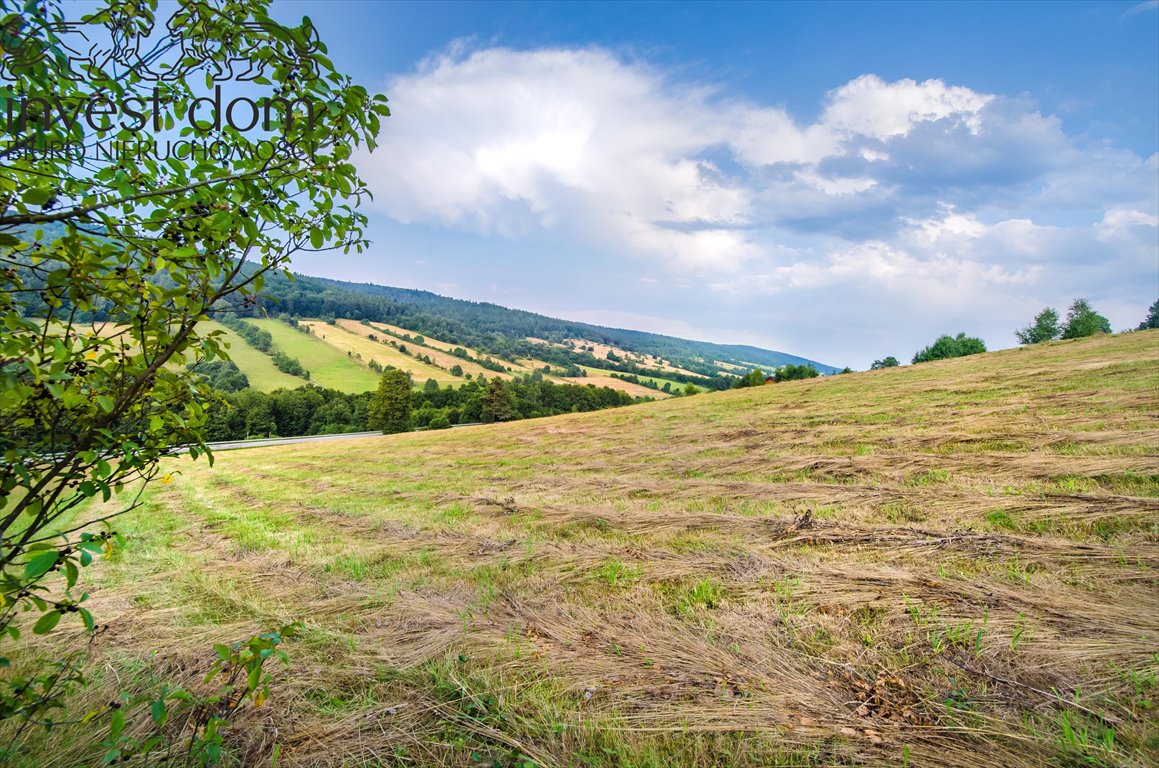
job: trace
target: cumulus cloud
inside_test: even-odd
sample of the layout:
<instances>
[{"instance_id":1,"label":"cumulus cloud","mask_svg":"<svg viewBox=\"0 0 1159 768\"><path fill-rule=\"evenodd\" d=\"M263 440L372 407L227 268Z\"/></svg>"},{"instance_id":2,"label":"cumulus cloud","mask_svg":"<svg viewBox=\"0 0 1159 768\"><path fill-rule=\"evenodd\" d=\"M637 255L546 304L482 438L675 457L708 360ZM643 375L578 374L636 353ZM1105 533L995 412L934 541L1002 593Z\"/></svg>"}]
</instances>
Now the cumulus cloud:
<instances>
[{"instance_id":1,"label":"cumulus cloud","mask_svg":"<svg viewBox=\"0 0 1159 768\"><path fill-rule=\"evenodd\" d=\"M457 46L387 83L394 116L385 123L379 152L357 158L381 211L401 223L418 222L508 238L544 233L641 262L649 276L691 277L717 295L757 294L785 296L792 291L880 290L881 295L916 296L913 305L965 305L987 292L1035 294L1090 278L1095 265L1118 265L1134 280L1153 278L1159 255L1159 159L1069 136L1058 117L1043 114L1026 98L984 93L936 79L887 81L868 73L820 95L818 116L805 122L781 107L736 99L714 84L690 83L599 48L519 50L496 48L472 50Z\"/></svg>"}]
</instances>

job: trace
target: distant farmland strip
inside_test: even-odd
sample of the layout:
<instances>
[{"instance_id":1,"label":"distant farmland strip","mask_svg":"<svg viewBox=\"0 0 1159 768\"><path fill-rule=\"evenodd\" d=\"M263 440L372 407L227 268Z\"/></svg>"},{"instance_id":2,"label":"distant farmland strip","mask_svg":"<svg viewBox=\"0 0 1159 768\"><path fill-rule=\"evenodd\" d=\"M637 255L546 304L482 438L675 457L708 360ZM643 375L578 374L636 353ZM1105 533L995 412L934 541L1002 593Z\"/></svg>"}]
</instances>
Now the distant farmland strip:
<instances>
[{"instance_id":1,"label":"distant farmland strip","mask_svg":"<svg viewBox=\"0 0 1159 768\"><path fill-rule=\"evenodd\" d=\"M271 333L275 346L286 354L299 360L312 376L309 382L343 391L354 393L372 390L377 387L379 377L364 364L358 362L325 341L295 329L280 321L272 319L258 319L251 321ZM298 379L299 385L306 383Z\"/></svg>"},{"instance_id":2,"label":"distant farmland strip","mask_svg":"<svg viewBox=\"0 0 1159 768\"><path fill-rule=\"evenodd\" d=\"M368 365L372 359L384 366L390 365L410 372L416 384L420 386L428 379L434 378L441 386L449 385L456 386L465 380L455 376L448 371L424 363L386 344L372 340L354 331L350 326L359 326L355 321L338 321L338 325L329 325L320 321L300 321L300 324L312 329L314 334L339 351L344 355L348 351L361 357L361 362ZM425 354L416 348L412 350L412 345L402 342L405 346L416 354Z\"/></svg>"},{"instance_id":3,"label":"distant farmland strip","mask_svg":"<svg viewBox=\"0 0 1159 768\"><path fill-rule=\"evenodd\" d=\"M203 332L216 331L223 331L230 346L228 353L230 358L246 376L252 388L265 393L281 388L295 388L307 384L303 379L287 374L277 369L273 363L271 357L249 345L235 332L212 320L204 325Z\"/></svg>"}]
</instances>

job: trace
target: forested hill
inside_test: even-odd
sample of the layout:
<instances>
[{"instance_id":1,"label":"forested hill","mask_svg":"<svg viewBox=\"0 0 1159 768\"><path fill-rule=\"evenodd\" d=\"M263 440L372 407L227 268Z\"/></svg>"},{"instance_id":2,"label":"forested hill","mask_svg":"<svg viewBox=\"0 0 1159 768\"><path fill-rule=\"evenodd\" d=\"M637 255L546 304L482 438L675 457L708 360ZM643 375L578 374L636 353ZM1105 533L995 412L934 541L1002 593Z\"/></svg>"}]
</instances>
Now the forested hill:
<instances>
[{"instance_id":1,"label":"forested hill","mask_svg":"<svg viewBox=\"0 0 1159 768\"><path fill-rule=\"evenodd\" d=\"M501 355L527 354L527 337L562 343L566 339L581 339L667 360L676 366L712 377L734 365L746 371L757 365L768 371L786 364L811 364L822 373L833 373L839 369L798 356L746 345L723 345L639 331L612 328L559 319L488 303L449 298L425 291L299 275L291 281L280 275L266 279L264 310L270 314L286 313L298 317L341 317L392 323L422 334Z\"/></svg>"},{"instance_id":2,"label":"forested hill","mask_svg":"<svg viewBox=\"0 0 1159 768\"><path fill-rule=\"evenodd\" d=\"M266 274L261 302L240 312L244 315L288 315L299 318L343 318L389 323L423 335L506 359L533 358L564 368L577 365L596 366L629 375L650 375L660 369L667 378L717 389L729 387L732 375L746 373L758 366L767 373L786 364L811 365L822 374L836 373L839 369L803 357L747 345L723 345L634 330L613 328L559 319L489 303L448 298L430 292L296 274L293 280L278 272ZM53 223L14 230L11 235L50 242L66 235L63 225ZM23 311L33 316L43 309L34 289L22 298ZM80 314L79 319L120 321L107 311L100 309ZM29 272L24 279L29 288L36 288L43 278ZM165 272L147 278L165 284ZM694 376L671 373L673 367ZM614 347L613 351L592 345Z\"/></svg>"}]
</instances>

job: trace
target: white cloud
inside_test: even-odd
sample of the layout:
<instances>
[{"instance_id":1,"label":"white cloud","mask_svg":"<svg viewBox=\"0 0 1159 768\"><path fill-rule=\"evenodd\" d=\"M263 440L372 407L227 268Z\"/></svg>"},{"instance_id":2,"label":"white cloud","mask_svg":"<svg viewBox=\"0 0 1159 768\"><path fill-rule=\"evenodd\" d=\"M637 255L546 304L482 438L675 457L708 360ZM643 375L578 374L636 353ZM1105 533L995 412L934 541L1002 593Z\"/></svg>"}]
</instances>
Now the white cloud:
<instances>
[{"instance_id":1,"label":"white cloud","mask_svg":"<svg viewBox=\"0 0 1159 768\"><path fill-rule=\"evenodd\" d=\"M847 136L860 136L884 140L906 135L919 123L948 119L964 125L974 134L981 129L981 111L994 97L976 93L965 87L947 87L941 80L928 80L921 83L908 79L887 83L873 75L864 75L831 92L829 104L822 117L822 123Z\"/></svg>"},{"instance_id":2,"label":"white cloud","mask_svg":"<svg viewBox=\"0 0 1159 768\"><path fill-rule=\"evenodd\" d=\"M1143 0L1130 8L1123 13L1123 17L1127 17L1150 11L1159 10L1159 0Z\"/></svg>"},{"instance_id":3,"label":"white cloud","mask_svg":"<svg viewBox=\"0 0 1159 768\"><path fill-rule=\"evenodd\" d=\"M636 280L650 286L665 269L664 286L688 286L706 309L714 302L770 295L800 323L822 323L825 299L845 302L839 311L862 312L884 296L883 311L950 315L986 305L997 323L1056 293L1119 296L1116 281L1155 282L1159 253L1159 159L1067 135L1059 117L1042 113L1025 98L983 93L936 79L886 81L869 73L817 96L822 110L810 123L779 107L730 98L721 88L684 82L601 49L473 50L458 46L387 83L394 116L384 123L379 151L356 160L375 193L375 205L391 218L509 238L535 234L586 247L624 268L638 261Z\"/></svg>"},{"instance_id":4,"label":"white cloud","mask_svg":"<svg viewBox=\"0 0 1159 768\"><path fill-rule=\"evenodd\" d=\"M425 221L514 237L536 228L556 229L637 255L654 256L686 269L734 270L768 251L743 231L776 218L776 213L755 208L763 188L781 187L791 195L812 190L826 197L848 197L871 189L879 182L862 174L831 173L818 167L824 159L845 156L849 141L896 139L922 123L948 120L976 132L980 111L991 98L935 81L886 83L874 76L864 76L832 92L820 123L800 128L784 110L725 101L712 89L676 83L645 67L625 63L599 49L519 51L490 49L466 53L460 50L429 59L415 73L395 78L388 86L395 114L387 123L380 152L360 162L374 184L378 205L400 222ZM761 184L759 169L780 164L804 166L783 181ZM738 173L726 174L709 158L720 151L742 167ZM854 155L877 162L889 157L883 150L861 146Z\"/></svg>"}]
</instances>

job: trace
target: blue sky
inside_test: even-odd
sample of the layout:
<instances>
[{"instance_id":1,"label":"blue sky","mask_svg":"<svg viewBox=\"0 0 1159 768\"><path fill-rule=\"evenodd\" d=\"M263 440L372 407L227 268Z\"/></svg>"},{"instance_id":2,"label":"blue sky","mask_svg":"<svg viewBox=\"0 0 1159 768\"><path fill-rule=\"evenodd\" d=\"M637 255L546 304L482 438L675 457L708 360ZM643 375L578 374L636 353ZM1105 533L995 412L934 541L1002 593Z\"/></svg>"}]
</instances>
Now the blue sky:
<instances>
[{"instance_id":1,"label":"blue sky","mask_svg":"<svg viewBox=\"0 0 1159 768\"><path fill-rule=\"evenodd\" d=\"M997 349L1014 345L1013 330L1047 304L1063 311L1072 298L1085 295L1120 329L1138 324L1159 287L1159 3L703 3L395 3L277 0L275 16L311 15L338 66L390 96L394 116L384 123L380 150L357 161L375 193L368 254L301 258L294 265L302 272L418 288L581 320L724 342L753 343L857 369L889 353L905 360L940 333L970 332Z\"/></svg>"}]
</instances>

